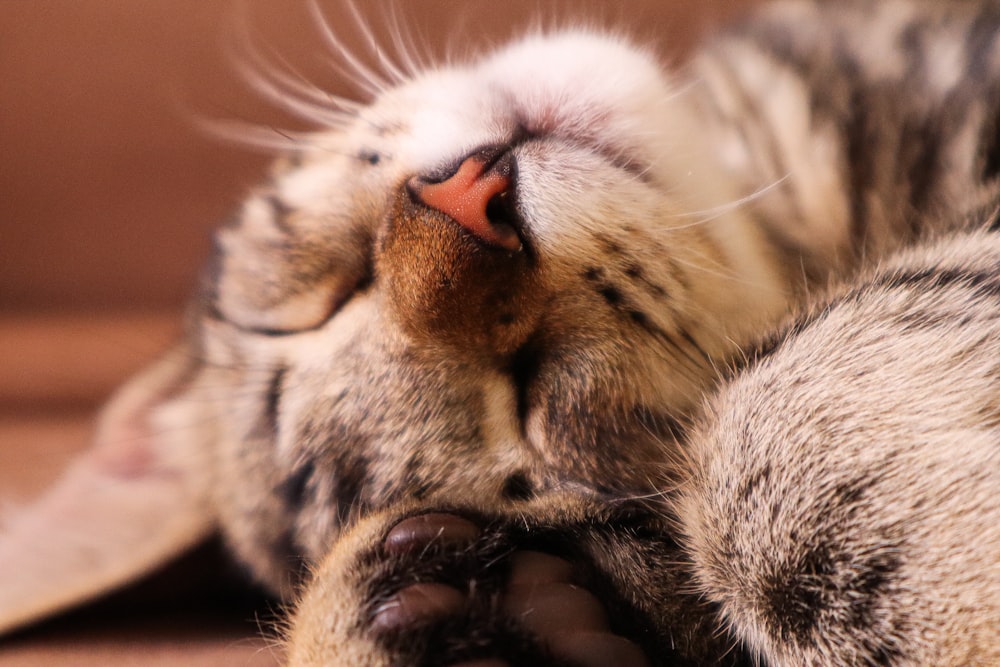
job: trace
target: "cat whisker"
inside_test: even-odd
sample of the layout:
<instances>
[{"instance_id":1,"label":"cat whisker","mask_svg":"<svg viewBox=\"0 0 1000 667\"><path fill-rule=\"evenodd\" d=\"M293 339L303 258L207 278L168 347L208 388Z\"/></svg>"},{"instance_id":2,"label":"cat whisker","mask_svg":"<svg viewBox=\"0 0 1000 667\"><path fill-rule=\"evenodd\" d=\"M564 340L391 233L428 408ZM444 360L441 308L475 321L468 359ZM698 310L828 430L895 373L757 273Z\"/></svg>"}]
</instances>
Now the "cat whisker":
<instances>
[{"instance_id":1,"label":"cat whisker","mask_svg":"<svg viewBox=\"0 0 1000 667\"><path fill-rule=\"evenodd\" d=\"M268 153L277 153L300 150L313 147L311 133L288 131L272 126L266 126L237 120L201 117L194 119L194 123L204 132L217 139L222 140L244 147Z\"/></svg>"},{"instance_id":2,"label":"cat whisker","mask_svg":"<svg viewBox=\"0 0 1000 667\"><path fill-rule=\"evenodd\" d=\"M394 3L390 6L387 16L388 23L387 28L389 36L405 73L411 77L429 68L433 58L426 37L422 35L419 42L414 41L414 31L408 27L404 27L400 18L398 5Z\"/></svg>"},{"instance_id":3,"label":"cat whisker","mask_svg":"<svg viewBox=\"0 0 1000 667\"><path fill-rule=\"evenodd\" d=\"M310 0L307 5L325 42L335 59L330 63L336 70L371 97L376 97L381 93L391 87L391 81L387 80L384 75L378 72L365 63L350 50L343 42L342 38L333 29L329 21L316 0ZM353 15L357 23L357 12Z\"/></svg>"},{"instance_id":4,"label":"cat whisker","mask_svg":"<svg viewBox=\"0 0 1000 667\"><path fill-rule=\"evenodd\" d=\"M258 83L269 86L265 92L269 95L273 92L282 95L294 95L300 104L308 104L320 116L315 119L305 115L306 120L313 120L325 126L330 121L337 123L354 116L363 106L360 102L325 90L308 79L285 59L275 54L262 55L256 54L252 57L253 68L241 61L238 65L243 71L244 78L253 84ZM280 105L283 101L278 99Z\"/></svg>"},{"instance_id":5,"label":"cat whisker","mask_svg":"<svg viewBox=\"0 0 1000 667\"><path fill-rule=\"evenodd\" d=\"M360 108L360 104L355 101L322 89L302 74L286 59L264 44L261 35L255 30L245 12L241 12L237 20L237 26L226 42L225 47L230 65L251 88L269 102L318 127L339 126Z\"/></svg>"},{"instance_id":6,"label":"cat whisker","mask_svg":"<svg viewBox=\"0 0 1000 667\"><path fill-rule=\"evenodd\" d=\"M790 179L791 175L787 174L766 185L761 187L747 195L721 205L699 210L690 211L672 216L678 218L698 218L692 222L685 225L671 227L671 229L683 229L702 225L720 218L729 213L766 196L770 192L776 189Z\"/></svg>"},{"instance_id":7,"label":"cat whisker","mask_svg":"<svg viewBox=\"0 0 1000 667\"><path fill-rule=\"evenodd\" d=\"M392 85L397 85L407 80L412 76L412 72L407 72L394 62L388 58L385 49L381 47L368 22L359 10L356 2L350 0L345 3L364 45L372 56L376 59L379 66L388 77L388 82Z\"/></svg>"}]
</instances>

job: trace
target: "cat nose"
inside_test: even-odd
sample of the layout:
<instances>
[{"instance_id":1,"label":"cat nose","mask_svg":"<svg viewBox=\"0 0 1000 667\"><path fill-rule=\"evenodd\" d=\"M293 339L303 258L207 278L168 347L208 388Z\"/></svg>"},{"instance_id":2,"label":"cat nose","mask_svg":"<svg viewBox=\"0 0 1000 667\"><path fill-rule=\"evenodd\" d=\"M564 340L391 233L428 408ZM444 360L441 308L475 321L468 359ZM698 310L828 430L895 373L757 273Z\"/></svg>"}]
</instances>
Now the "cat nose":
<instances>
[{"instance_id":1,"label":"cat nose","mask_svg":"<svg viewBox=\"0 0 1000 667\"><path fill-rule=\"evenodd\" d=\"M415 200L448 216L484 243L513 251L521 250L522 243L513 221L511 200L512 195L514 160L509 152L498 153L497 149L484 149L464 159L454 173L442 180L432 181L418 176L409 180L408 187Z\"/></svg>"}]
</instances>

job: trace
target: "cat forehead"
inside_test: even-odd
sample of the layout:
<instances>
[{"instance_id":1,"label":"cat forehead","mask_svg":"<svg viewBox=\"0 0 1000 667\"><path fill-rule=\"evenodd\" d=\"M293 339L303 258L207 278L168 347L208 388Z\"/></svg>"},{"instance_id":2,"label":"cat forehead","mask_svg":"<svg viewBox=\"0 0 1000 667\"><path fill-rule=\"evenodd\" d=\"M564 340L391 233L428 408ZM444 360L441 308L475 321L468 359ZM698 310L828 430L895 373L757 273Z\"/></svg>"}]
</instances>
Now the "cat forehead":
<instances>
[{"instance_id":1,"label":"cat forehead","mask_svg":"<svg viewBox=\"0 0 1000 667\"><path fill-rule=\"evenodd\" d=\"M505 47L484 60L478 69L488 78L512 92L516 92L527 104L556 101L577 103L580 98L590 103L598 103L636 94L662 83L662 70L652 55L623 38L601 33L565 32L549 35L533 35Z\"/></svg>"}]
</instances>

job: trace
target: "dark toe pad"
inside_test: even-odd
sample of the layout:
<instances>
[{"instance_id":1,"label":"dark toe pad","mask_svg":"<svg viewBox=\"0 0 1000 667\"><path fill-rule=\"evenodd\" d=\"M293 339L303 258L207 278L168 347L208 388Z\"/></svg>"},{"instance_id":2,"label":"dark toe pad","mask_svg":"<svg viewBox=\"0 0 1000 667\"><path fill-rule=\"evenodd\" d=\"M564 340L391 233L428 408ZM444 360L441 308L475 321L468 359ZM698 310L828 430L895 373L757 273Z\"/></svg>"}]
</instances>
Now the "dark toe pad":
<instances>
[{"instance_id":1,"label":"dark toe pad","mask_svg":"<svg viewBox=\"0 0 1000 667\"><path fill-rule=\"evenodd\" d=\"M574 576L575 565L565 558L519 546L521 541L513 534L478 525L474 520L450 513L428 513L405 518L390 529L383 542L384 552L400 560L399 569L385 582L388 589L380 591L382 601L374 609L371 626L382 635L413 636L414 632L434 635L468 632L468 637L446 637L447 641L426 641L428 652L441 645L451 647L444 655L425 655L415 659L418 664L440 664L455 667L518 667L523 664L544 664L552 661L576 667L645 667L650 663L638 645L614 632L604 605L592 591L581 585ZM524 642L537 646L528 652L535 657L525 659Z\"/></svg>"}]
</instances>

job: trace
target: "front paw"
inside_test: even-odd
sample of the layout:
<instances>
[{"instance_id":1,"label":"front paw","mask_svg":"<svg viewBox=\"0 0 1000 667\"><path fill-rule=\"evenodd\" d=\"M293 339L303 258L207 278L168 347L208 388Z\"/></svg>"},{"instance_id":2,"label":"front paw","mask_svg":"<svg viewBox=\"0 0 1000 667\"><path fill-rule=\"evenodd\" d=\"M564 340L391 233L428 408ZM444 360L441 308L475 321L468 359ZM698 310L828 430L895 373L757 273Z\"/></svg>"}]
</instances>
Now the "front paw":
<instances>
[{"instance_id":1,"label":"front paw","mask_svg":"<svg viewBox=\"0 0 1000 667\"><path fill-rule=\"evenodd\" d=\"M639 646L613 631L605 606L583 583L590 578L583 565L535 548L529 536L497 522L481 522L459 514L431 513L404 518L388 532L381 548L395 563L376 588L370 627L383 642L404 654L408 647L423 646L410 664L445 665L552 665L641 667L649 664Z\"/></svg>"},{"instance_id":2,"label":"front paw","mask_svg":"<svg viewBox=\"0 0 1000 667\"><path fill-rule=\"evenodd\" d=\"M651 663L645 653L626 633L637 625L618 614L611 614L592 584L600 577L586 558L574 558L572 541L558 529L531 530L522 522L468 512L426 512L380 520L381 532L369 523L352 542L372 541L345 561L343 549L335 549L304 597L294 619L288 648L292 665L393 665L471 667L517 667L528 664L573 667L643 667Z\"/></svg>"}]
</instances>

